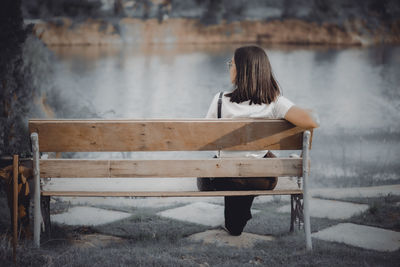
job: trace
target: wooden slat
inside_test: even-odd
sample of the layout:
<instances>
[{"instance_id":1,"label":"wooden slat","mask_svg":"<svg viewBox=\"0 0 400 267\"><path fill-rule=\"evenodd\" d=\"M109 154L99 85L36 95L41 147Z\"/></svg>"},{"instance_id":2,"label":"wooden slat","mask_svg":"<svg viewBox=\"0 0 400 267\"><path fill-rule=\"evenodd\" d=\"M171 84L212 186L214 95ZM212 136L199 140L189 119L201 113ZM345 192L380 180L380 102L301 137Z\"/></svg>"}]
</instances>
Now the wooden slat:
<instances>
[{"instance_id":1,"label":"wooden slat","mask_svg":"<svg viewBox=\"0 0 400 267\"><path fill-rule=\"evenodd\" d=\"M67 159L52 159L40 160L40 176L43 178L58 178L67 177L75 178L80 177L84 178L147 177L245 177L288 176L302 176L302 159L294 158L276 158L260 159L238 158L225 158L223 159L181 160L89 160Z\"/></svg>"},{"instance_id":2,"label":"wooden slat","mask_svg":"<svg viewBox=\"0 0 400 267\"><path fill-rule=\"evenodd\" d=\"M102 192L84 191L42 191L42 196L61 196L98 197L161 197L195 197L218 196L234 196L257 195L280 195L303 194L302 190L255 190L253 191L159 191L123 192L118 192L106 191Z\"/></svg>"},{"instance_id":3,"label":"wooden slat","mask_svg":"<svg viewBox=\"0 0 400 267\"><path fill-rule=\"evenodd\" d=\"M29 120L29 126L30 132L37 132L39 137L40 152L70 152L121 151L178 151L185 150L189 151L206 150L262 150L266 149L277 150L296 150L302 148L302 137L304 129L299 128L284 120L273 120L251 119L240 120L224 119L218 120L193 119L189 120Z\"/></svg>"}]
</instances>

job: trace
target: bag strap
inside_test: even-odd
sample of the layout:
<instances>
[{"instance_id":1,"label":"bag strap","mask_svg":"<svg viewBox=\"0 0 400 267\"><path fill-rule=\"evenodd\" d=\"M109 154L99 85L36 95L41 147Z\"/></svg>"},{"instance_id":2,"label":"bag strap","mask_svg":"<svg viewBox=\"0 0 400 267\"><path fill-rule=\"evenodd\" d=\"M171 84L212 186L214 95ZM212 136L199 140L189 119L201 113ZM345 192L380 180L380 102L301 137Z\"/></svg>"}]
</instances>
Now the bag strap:
<instances>
[{"instance_id":1,"label":"bag strap","mask_svg":"<svg viewBox=\"0 0 400 267\"><path fill-rule=\"evenodd\" d=\"M223 92L220 92L218 100L218 119L220 119L222 114L222 100ZM218 150L218 153L216 157L219 158L220 156L220 150Z\"/></svg>"},{"instance_id":2,"label":"bag strap","mask_svg":"<svg viewBox=\"0 0 400 267\"><path fill-rule=\"evenodd\" d=\"M222 107L222 100L223 92L220 92L218 100L218 119L221 118L222 112L221 113Z\"/></svg>"}]
</instances>

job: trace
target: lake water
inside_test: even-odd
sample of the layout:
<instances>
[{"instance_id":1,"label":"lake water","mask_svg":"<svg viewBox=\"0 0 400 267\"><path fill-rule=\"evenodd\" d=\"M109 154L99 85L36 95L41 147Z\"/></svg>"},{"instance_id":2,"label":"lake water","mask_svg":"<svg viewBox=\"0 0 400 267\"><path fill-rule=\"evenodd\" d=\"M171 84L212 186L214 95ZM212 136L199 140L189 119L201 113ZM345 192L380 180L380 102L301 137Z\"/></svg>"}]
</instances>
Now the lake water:
<instances>
[{"instance_id":1,"label":"lake water","mask_svg":"<svg viewBox=\"0 0 400 267\"><path fill-rule=\"evenodd\" d=\"M316 185L352 186L400 182L400 47L387 46L362 48L303 47L287 46L265 47L269 56L273 70L285 96L300 106L313 109L320 115L321 127L315 131L311 155L312 159L312 179ZM69 47L51 47L59 62L54 69L57 85L47 94L49 104L55 108L57 117L70 118L200 118L205 116L212 98L218 91L231 89L226 62L231 58L236 45L221 45L194 46L153 46L143 47L121 46L93 47L89 46Z\"/></svg>"}]
</instances>

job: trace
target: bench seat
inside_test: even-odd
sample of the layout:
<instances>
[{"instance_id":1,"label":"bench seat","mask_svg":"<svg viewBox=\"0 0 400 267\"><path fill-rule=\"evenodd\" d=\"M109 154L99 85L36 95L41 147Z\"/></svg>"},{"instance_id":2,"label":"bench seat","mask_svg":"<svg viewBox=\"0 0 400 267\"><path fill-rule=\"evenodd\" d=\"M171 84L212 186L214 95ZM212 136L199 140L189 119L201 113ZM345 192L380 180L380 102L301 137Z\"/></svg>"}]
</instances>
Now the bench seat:
<instances>
[{"instance_id":1,"label":"bench seat","mask_svg":"<svg viewBox=\"0 0 400 267\"><path fill-rule=\"evenodd\" d=\"M111 191L102 191L104 192L94 191L42 191L42 196L60 196L95 197L200 197L223 196L237 196L256 195L254 196L263 195L294 195L303 194L303 190L297 189L299 190L290 189L292 190L263 190L229 191L140 191L131 192Z\"/></svg>"}]
</instances>

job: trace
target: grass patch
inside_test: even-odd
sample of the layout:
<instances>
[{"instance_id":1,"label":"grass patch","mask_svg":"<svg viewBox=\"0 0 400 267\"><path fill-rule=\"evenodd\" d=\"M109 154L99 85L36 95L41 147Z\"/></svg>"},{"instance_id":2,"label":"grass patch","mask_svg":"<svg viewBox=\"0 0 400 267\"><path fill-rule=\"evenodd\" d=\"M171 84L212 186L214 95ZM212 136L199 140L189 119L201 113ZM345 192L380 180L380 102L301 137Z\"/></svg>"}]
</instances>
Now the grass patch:
<instances>
[{"instance_id":1,"label":"grass patch","mask_svg":"<svg viewBox=\"0 0 400 267\"><path fill-rule=\"evenodd\" d=\"M285 204L289 204L291 202L276 202L272 202L264 203L258 203L253 205L253 208L262 211L253 215L253 219L248 222L245 229L248 232L265 235L281 236L292 235L289 231L290 227L290 213L281 213L277 212L277 208L278 208ZM311 217L311 231L314 232L318 231L338 223L342 221L337 220L333 220L321 218L317 218ZM300 234L301 230L295 230ZM303 240L303 246L304 244L304 238Z\"/></svg>"},{"instance_id":2,"label":"grass patch","mask_svg":"<svg viewBox=\"0 0 400 267\"><path fill-rule=\"evenodd\" d=\"M147 210L139 209L134 215L126 219L112 223L94 227L97 231L105 234L117 236L131 239L144 242L160 242L175 243L179 240L195 233L207 230L209 227L198 224L193 224L169 219L150 214Z\"/></svg>"},{"instance_id":3,"label":"grass patch","mask_svg":"<svg viewBox=\"0 0 400 267\"><path fill-rule=\"evenodd\" d=\"M286 202L256 203L253 208L260 210L247 225L245 230L252 233L275 236L276 240L271 242L261 242L251 249L241 249L211 245L205 245L187 240L186 236L209 229L210 227L167 219L156 215L157 209L135 208L131 217L111 223L92 227L78 227L53 224L51 238L44 240L40 249L33 248L31 241L25 241L18 248L18 265L24 266L182 266L326 266L342 265L347 266L396 266L400 260L400 252L386 253L352 247L341 244L313 239L314 251L309 253L305 249L305 237L303 231L289 232L290 214L279 213L275 210ZM366 199L372 208L359 216L346 220L335 220L311 218L312 232L317 231L341 222L351 222L358 223L375 220L376 226L383 227L388 221L377 219L384 217L398 199L394 198ZM71 241L77 239L82 235L96 233L121 237L125 242L116 242L100 247L81 248L75 245ZM4 234L0 238L0 258L4 259L0 265L8 266L12 265L12 251L11 246ZM121 208L121 210L127 211L131 208ZM354 199L355 203L362 200ZM376 203L376 209L371 203Z\"/></svg>"},{"instance_id":4,"label":"grass patch","mask_svg":"<svg viewBox=\"0 0 400 267\"><path fill-rule=\"evenodd\" d=\"M351 218L350 221L355 223L383 228L396 231L400 231L400 206L396 203L400 202L400 196L392 196L390 195L385 197L371 198L357 199L361 202L369 205L369 209L365 212L357 216Z\"/></svg>"}]
</instances>

